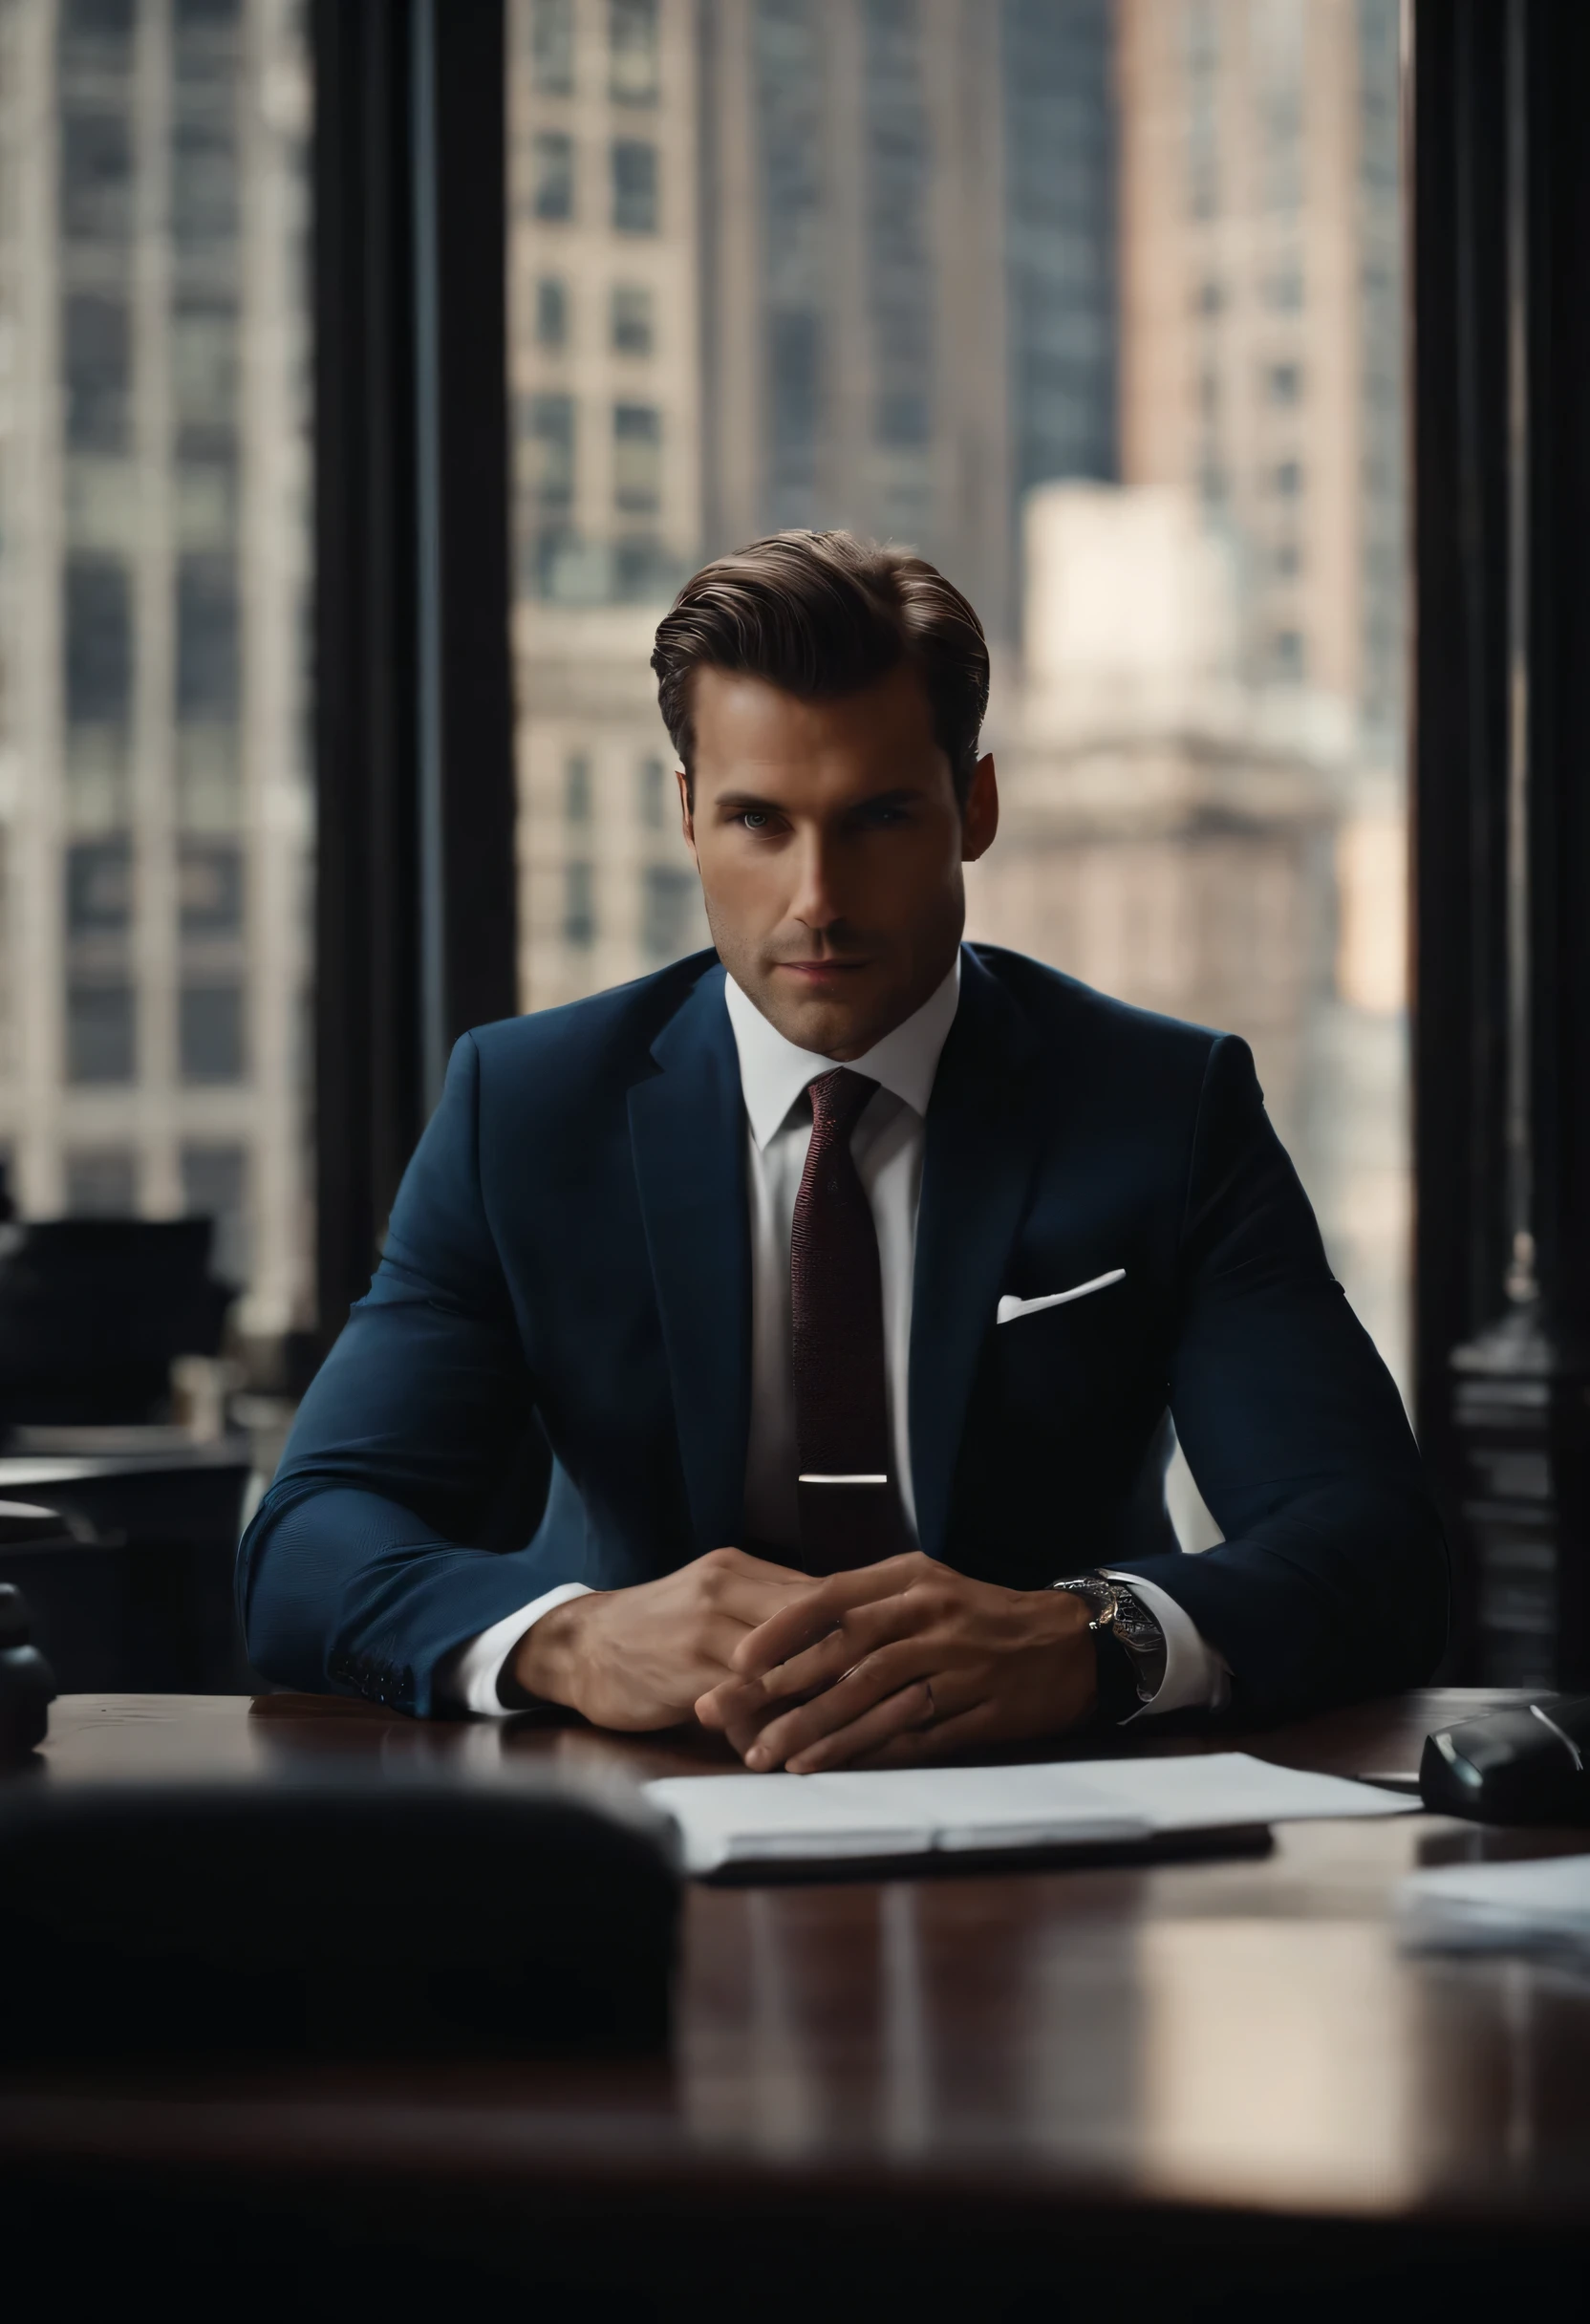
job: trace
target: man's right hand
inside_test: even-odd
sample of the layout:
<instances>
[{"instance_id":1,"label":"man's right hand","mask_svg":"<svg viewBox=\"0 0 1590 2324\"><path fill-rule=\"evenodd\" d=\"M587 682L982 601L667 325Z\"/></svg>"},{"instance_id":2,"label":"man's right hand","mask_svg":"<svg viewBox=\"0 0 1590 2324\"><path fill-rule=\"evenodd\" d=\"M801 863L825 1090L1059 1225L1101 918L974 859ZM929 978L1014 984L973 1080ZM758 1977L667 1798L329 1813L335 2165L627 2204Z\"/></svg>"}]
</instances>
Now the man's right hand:
<instances>
[{"instance_id":1,"label":"man's right hand","mask_svg":"<svg viewBox=\"0 0 1590 2324\"><path fill-rule=\"evenodd\" d=\"M513 1661L513 1676L526 1692L577 1711L598 1727L631 1731L657 1730L692 1719L697 1699L732 1675L734 1652L741 1641L796 1597L817 1585L807 1577L724 1546L657 1581L570 1600L546 1613L518 1644Z\"/></svg>"}]
</instances>

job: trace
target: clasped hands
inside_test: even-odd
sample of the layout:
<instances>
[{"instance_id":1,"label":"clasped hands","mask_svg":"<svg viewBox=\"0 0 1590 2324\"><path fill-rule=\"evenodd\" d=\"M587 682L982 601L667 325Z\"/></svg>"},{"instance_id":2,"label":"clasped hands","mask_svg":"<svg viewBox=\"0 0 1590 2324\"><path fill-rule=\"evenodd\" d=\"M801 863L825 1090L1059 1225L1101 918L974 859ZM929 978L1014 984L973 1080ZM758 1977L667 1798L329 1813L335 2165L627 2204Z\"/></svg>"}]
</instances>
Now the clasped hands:
<instances>
[{"instance_id":1,"label":"clasped hands","mask_svg":"<svg viewBox=\"0 0 1590 2324\"><path fill-rule=\"evenodd\" d=\"M643 1732L695 1718L726 1736L750 1770L813 1773L847 1766L911 1766L984 1747L1056 1733L1079 1723L1094 1705L1095 1661L1087 1608L1072 1593L1012 1590L972 1580L916 1552L819 1581L724 1547L652 1583L578 1598L542 1617L517 1648L514 1675L529 1692L574 1708L599 1726Z\"/></svg>"}]
</instances>

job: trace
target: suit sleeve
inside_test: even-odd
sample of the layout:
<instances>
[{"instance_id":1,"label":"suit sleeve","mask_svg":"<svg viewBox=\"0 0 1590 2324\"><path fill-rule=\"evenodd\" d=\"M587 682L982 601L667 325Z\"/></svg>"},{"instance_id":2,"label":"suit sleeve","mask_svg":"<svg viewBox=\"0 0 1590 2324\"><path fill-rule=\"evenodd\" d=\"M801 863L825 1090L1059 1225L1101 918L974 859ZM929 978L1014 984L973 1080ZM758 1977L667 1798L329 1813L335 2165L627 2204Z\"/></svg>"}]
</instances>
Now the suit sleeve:
<instances>
[{"instance_id":1,"label":"suit sleeve","mask_svg":"<svg viewBox=\"0 0 1590 2324\"><path fill-rule=\"evenodd\" d=\"M478 1151L479 1054L467 1035L454 1050L442 1099L404 1175L376 1275L306 1395L276 1477L242 1540L237 1567L240 1614L250 1660L265 1675L301 1689L360 1693L427 1716L437 1663L450 1650L539 1594L523 1556L474 1546L534 1424L535 1393L481 1195Z\"/></svg>"},{"instance_id":2,"label":"suit sleeve","mask_svg":"<svg viewBox=\"0 0 1590 2324\"><path fill-rule=\"evenodd\" d=\"M1247 1044L1229 1035L1216 1041L1208 1062L1192 1146L1181 1238L1178 1316L1169 1381L1172 1414L1193 1475L1226 1539L1205 1554L1144 1559L1133 1568L1175 1597L1232 1669L1235 1716L1279 1719L1325 1703L1410 1688L1428 1679L1446 1640L1449 1582L1444 1538L1395 1385L1331 1273L1310 1205L1266 1114Z\"/></svg>"}]
</instances>

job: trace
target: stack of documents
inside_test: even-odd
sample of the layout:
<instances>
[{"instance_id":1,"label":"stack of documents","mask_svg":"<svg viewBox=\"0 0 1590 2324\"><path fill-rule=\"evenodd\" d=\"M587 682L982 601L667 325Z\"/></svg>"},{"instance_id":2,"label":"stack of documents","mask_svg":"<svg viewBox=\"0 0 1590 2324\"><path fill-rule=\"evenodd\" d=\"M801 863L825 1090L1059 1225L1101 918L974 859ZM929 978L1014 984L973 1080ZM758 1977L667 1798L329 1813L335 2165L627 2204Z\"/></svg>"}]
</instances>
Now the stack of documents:
<instances>
[{"instance_id":1,"label":"stack of documents","mask_svg":"<svg viewBox=\"0 0 1590 2324\"><path fill-rule=\"evenodd\" d=\"M1277 1767L1241 1753L1152 1758L970 1768L665 1778L645 1786L651 1800L675 1819L687 1871L700 1876L742 1864L792 1864L969 1852L1065 1848L1150 1841L1167 1836L1260 1826L1286 1819L1392 1815L1416 1810L1419 1801L1345 1779Z\"/></svg>"},{"instance_id":2,"label":"stack of documents","mask_svg":"<svg viewBox=\"0 0 1590 2324\"><path fill-rule=\"evenodd\" d=\"M1590 1950L1590 1854L1529 1861L1452 1865L1413 1874L1402 1883L1398 1897L1398 1918L1403 1943L1418 1949Z\"/></svg>"}]
</instances>

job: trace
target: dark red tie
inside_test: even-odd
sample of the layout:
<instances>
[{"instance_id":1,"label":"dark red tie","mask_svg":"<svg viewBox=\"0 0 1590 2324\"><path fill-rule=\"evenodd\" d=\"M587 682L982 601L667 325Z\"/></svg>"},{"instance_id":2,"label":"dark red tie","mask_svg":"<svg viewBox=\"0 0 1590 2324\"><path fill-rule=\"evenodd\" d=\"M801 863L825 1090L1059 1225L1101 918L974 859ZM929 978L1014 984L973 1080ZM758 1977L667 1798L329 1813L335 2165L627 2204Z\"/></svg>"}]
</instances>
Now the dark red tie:
<instances>
[{"instance_id":1,"label":"dark red tie","mask_svg":"<svg viewBox=\"0 0 1590 2324\"><path fill-rule=\"evenodd\" d=\"M792 1362L803 1555L806 1570L823 1574L874 1561L900 1547L891 1456L879 1254L871 1209L849 1149L852 1131L877 1083L840 1067L810 1084L813 1131L794 1211L791 1239Z\"/></svg>"}]
</instances>

